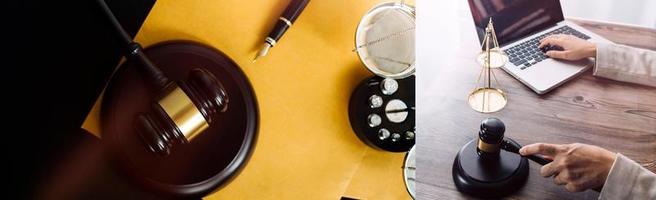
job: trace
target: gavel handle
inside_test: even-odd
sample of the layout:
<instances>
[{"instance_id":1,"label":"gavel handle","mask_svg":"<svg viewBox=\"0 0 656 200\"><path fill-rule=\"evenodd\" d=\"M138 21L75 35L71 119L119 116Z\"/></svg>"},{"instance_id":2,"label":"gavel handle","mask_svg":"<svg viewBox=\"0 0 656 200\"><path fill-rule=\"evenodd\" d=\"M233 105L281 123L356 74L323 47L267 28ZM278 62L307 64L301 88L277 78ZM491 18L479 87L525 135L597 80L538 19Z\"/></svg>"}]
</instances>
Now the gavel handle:
<instances>
[{"instance_id":1,"label":"gavel handle","mask_svg":"<svg viewBox=\"0 0 656 200\"><path fill-rule=\"evenodd\" d=\"M143 52L143 50L140 44L135 42L128 43L129 58L133 60L137 60L141 64L141 68L146 76L148 76L148 79L159 88L164 88L170 81L159 68L155 66L152 62Z\"/></svg>"},{"instance_id":2,"label":"gavel handle","mask_svg":"<svg viewBox=\"0 0 656 200\"><path fill-rule=\"evenodd\" d=\"M148 78L154 84L160 88L164 88L169 82L169 80L159 68L154 65L151 61L143 52L141 45L136 42L134 42L127 32L122 27L117 19L113 14L107 5L104 0L97 0L104 14L108 19L114 28L117 34L127 47L126 50L127 51L126 55L129 59L138 61L144 73Z\"/></svg>"},{"instance_id":3,"label":"gavel handle","mask_svg":"<svg viewBox=\"0 0 656 200\"><path fill-rule=\"evenodd\" d=\"M545 165L553 161L549 160L548 160L540 156L532 155L528 156L524 156L531 160L541 165Z\"/></svg>"},{"instance_id":4,"label":"gavel handle","mask_svg":"<svg viewBox=\"0 0 656 200\"><path fill-rule=\"evenodd\" d=\"M513 140L509 138L504 138L501 144L501 149L514 153L519 154L519 150L522 146L520 144ZM546 159L540 156L534 155L531 155L527 156L522 156L539 164L544 165L545 165L551 162L551 160Z\"/></svg>"}]
</instances>

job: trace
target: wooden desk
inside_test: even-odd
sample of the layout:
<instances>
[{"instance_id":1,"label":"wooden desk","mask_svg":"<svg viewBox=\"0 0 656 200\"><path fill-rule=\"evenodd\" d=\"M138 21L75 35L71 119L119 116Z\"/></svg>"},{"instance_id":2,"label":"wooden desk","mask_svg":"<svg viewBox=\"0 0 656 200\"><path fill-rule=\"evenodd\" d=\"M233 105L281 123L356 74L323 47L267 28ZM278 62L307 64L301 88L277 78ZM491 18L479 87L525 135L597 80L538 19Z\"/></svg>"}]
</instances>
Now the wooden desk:
<instances>
[{"instance_id":1,"label":"wooden desk","mask_svg":"<svg viewBox=\"0 0 656 200\"><path fill-rule=\"evenodd\" d=\"M475 138L481 121L488 117L498 117L506 123L506 136L514 139L523 145L537 142L560 143L584 143L601 146L615 152L619 152L636 161L651 171L656 171L656 88L619 82L592 76L591 70L545 95L539 95L500 69L495 72L503 90L507 92L509 99L508 105L499 112L491 114L477 113L469 107L466 100L469 92L476 87L476 79L481 68L474 60L479 46L470 16L461 14L455 21L455 34L444 28L438 30L420 29L425 25L440 26L439 22L429 21L438 18L430 16L422 19L422 10L427 8L419 7L419 30L417 42L420 53L417 58L418 74L418 120L417 124L419 133L417 163L417 191L420 199L465 199L472 198L458 192L453 182L451 171L453 161L459 149L467 142ZM569 193L564 187L555 185L551 178L543 178L539 175L540 165L530 161L529 179L523 188L508 198L513 199L596 199L599 192L589 191L578 193ZM580 20L571 20L615 42L656 50L656 30ZM446 42L441 35L457 36ZM440 44L438 48L430 45ZM436 53L422 53L431 51Z\"/></svg>"}]
</instances>

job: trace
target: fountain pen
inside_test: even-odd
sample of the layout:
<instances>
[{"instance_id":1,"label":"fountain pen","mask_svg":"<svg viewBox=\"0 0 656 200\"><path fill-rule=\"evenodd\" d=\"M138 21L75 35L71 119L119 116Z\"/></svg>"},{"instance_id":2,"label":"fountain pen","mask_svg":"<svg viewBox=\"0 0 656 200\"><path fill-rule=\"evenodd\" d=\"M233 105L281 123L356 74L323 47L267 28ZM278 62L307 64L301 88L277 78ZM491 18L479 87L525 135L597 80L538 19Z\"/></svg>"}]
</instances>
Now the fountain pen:
<instances>
[{"instance_id":1,"label":"fountain pen","mask_svg":"<svg viewBox=\"0 0 656 200\"><path fill-rule=\"evenodd\" d=\"M261 57L265 56L268 52L279 40L286 31L291 27L294 22L298 17L306 6L310 0L291 0L291 1L285 10L279 18L277 22L272 30L266 38L262 47L253 60L254 62Z\"/></svg>"}]
</instances>

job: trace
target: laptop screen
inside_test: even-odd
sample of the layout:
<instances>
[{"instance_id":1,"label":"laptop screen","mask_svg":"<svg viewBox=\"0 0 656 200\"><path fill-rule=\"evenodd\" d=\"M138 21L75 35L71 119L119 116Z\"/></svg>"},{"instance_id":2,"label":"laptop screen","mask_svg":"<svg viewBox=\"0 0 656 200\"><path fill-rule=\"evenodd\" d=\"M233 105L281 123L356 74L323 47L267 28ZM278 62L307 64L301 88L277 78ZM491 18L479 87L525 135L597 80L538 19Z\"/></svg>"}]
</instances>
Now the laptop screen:
<instances>
[{"instance_id":1,"label":"laptop screen","mask_svg":"<svg viewBox=\"0 0 656 200\"><path fill-rule=\"evenodd\" d=\"M492 17L493 22L499 44L502 46L527 36L533 33L555 25L559 22L564 20L561 7L559 0L468 0L469 5L474 21L480 42L482 42L485 32L486 27L490 17Z\"/></svg>"}]
</instances>

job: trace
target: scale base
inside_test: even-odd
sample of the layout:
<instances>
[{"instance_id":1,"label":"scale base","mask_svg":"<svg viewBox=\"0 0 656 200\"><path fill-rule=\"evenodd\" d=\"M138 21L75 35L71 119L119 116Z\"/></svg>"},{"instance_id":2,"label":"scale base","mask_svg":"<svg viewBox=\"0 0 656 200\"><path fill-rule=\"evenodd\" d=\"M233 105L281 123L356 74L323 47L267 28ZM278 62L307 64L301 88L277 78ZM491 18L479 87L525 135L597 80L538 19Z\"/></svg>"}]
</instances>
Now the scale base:
<instances>
[{"instance_id":1,"label":"scale base","mask_svg":"<svg viewBox=\"0 0 656 200\"><path fill-rule=\"evenodd\" d=\"M504 151L501 151L498 159L490 160L484 160L479 157L476 150L477 139L474 139L463 146L457 155L454 161L452 171L453 180L456 187L460 192L476 197L483 198L497 198L509 195L521 188L525 183L528 177L529 165L527 159L516 154Z\"/></svg>"}]
</instances>

